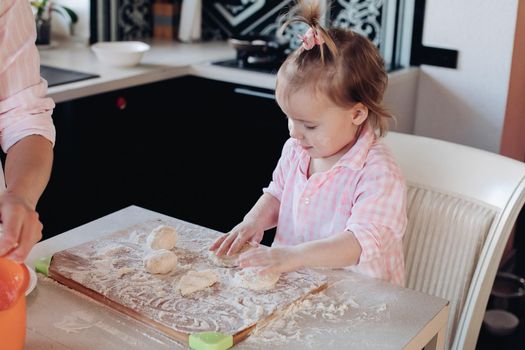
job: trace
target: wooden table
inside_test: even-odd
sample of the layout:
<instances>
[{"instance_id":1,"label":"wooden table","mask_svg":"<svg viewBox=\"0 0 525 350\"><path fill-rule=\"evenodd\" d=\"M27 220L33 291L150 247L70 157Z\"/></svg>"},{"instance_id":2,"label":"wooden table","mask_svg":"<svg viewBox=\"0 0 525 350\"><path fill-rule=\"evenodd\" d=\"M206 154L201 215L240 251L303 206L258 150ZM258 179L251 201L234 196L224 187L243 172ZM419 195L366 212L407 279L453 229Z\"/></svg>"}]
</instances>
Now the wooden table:
<instances>
[{"instance_id":1,"label":"wooden table","mask_svg":"<svg viewBox=\"0 0 525 350\"><path fill-rule=\"evenodd\" d=\"M281 348L286 349L322 348L395 349L444 349L448 315L448 301L404 288L398 287L345 270L319 270L327 276L331 285L323 295L315 296L307 307L296 305L296 311L277 318L271 323L234 348L243 349ZM130 318L101 305L40 275L37 287L28 297L26 349L165 349L184 348L182 345ZM32 267L35 260L138 223L157 218L168 218L161 214L137 207L132 206L36 244L26 262Z\"/></svg>"}]
</instances>

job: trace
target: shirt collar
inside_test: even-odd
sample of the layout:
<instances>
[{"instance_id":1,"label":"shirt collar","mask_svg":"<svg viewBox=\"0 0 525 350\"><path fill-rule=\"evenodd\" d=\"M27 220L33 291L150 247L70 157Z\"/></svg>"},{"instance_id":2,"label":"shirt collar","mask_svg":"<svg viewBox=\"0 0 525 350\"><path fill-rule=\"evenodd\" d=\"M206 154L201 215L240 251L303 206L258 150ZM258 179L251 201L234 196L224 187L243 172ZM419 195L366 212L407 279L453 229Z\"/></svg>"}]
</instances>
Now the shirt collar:
<instances>
[{"instance_id":1,"label":"shirt collar","mask_svg":"<svg viewBox=\"0 0 525 350\"><path fill-rule=\"evenodd\" d=\"M362 169L368 155L369 150L377 138L373 129L368 123L365 123L356 142L338 161L332 168L333 169L337 167L347 167L355 171ZM301 149L300 154L301 160L299 164L300 171L306 176L310 162L310 158L307 152ZM300 147L299 142L295 140L297 147Z\"/></svg>"},{"instance_id":2,"label":"shirt collar","mask_svg":"<svg viewBox=\"0 0 525 350\"><path fill-rule=\"evenodd\" d=\"M347 167L353 170L358 170L362 169L366 160L369 151L372 145L376 141L376 137L377 138L373 129L369 124L370 123L365 123L360 133L356 142L339 160L334 167Z\"/></svg>"}]
</instances>

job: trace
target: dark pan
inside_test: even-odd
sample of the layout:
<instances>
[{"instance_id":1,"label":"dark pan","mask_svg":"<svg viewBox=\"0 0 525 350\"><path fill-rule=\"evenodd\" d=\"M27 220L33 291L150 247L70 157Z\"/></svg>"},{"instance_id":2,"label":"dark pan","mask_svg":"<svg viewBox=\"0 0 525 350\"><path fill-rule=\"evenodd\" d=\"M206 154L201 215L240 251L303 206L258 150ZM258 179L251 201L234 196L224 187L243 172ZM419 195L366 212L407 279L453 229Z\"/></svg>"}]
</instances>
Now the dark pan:
<instances>
[{"instance_id":1,"label":"dark pan","mask_svg":"<svg viewBox=\"0 0 525 350\"><path fill-rule=\"evenodd\" d=\"M267 52L282 49L283 45L279 44L273 37L269 36L239 36L228 39L229 44L237 50L245 52Z\"/></svg>"}]
</instances>

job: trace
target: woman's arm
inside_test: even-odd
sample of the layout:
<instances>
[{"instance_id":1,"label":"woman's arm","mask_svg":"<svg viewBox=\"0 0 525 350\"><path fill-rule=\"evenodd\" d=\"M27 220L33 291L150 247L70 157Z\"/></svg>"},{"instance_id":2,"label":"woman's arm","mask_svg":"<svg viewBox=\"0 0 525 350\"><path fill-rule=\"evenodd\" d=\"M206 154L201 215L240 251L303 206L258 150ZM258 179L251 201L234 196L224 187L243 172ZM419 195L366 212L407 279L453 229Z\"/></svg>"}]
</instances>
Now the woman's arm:
<instances>
[{"instance_id":1,"label":"woman's arm","mask_svg":"<svg viewBox=\"0 0 525 350\"><path fill-rule=\"evenodd\" d=\"M52 143L41 135L31 135L20 140L9 149L7 153L5 169L5 177L7 188L5 193L0 196L0 215L4 231L2 240L0 240L0 256L7 254L9 258L21 262L23 261L35 243L42 238L42 225L35 210L37 203L49 180L53 158Z\"/></svg>"},{"instance_id":2,"label":"woman's arm","mask_svg":"<svg viewBox=\"0 0 525 350\"><path fill-rule=\"evenodd\" d=\"M3 233L0 237L0 256L6 255L10 258L20 262L24 260L31 248L42 236L42 225L35 210L36 205L49 179L53 155L52 148L55 138L55 131L51 115L55 105L52 99L45 97L47 93L47 83L40 76L39 54L35 45L36 31L34 19L29 2L14 0L1 0L0 5L0 41L2 45L0 52L0 145L7 154L5 172L7 190L0 195L0 219L3 225Z\"/></svg>"},{"instance_id":3,"label":"woman's arm","mask_svg":"<svg viewBox=\"0 0 525 350\"><path fill-rule=\"evenodd\" d=\"M5 177L7 189L7 193L15 194L27 200L33 210L34 209L49 180L53 159L53 154L52 143L47 139L39 135L32 135L24 138L16 143L8 150L6 158L5 171Z\"/></svg>"}]
</instances>

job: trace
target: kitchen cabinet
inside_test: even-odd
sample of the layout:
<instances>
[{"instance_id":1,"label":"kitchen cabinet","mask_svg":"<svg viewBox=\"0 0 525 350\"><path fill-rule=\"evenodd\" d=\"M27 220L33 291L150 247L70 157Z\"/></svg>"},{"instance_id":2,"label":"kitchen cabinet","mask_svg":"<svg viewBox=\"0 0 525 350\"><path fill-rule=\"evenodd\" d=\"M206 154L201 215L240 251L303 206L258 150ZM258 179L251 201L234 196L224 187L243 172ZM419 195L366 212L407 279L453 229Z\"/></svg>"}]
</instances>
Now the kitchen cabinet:
<instances>
[{"instance_id":1,"label":"kitchen cabinet","mask_svg":"<svg viewBox=\"0 0 525 350\"><path fill-rule=\"evenodd\" d=\"M57 132L55 158L51 180L38 206L46 238L57 234L132 204L140 206L224 232L229 230L240 221L262 193L262 188L268 185L273 170L279 158L282 146L288 137L286 119L272 97L273 92L195 77L183 77L57 104L53 116Z\"/></svg>"},{"instance_id":2,"label":"kitchen cabinet","mask_svg":"<svg viewBox=\"0 0 525 350\"><path fill-rule=\"evenodd\" d=\"M137 92L133 90L104 94L57 104L53 115L57 136L54 152L55 156L51 179L37 207L44 225L44 238L49 237L121 208L129 203L130 196L125 190L132 181L131 165L129 161L132 150L131 146L132 138L129 131L134 125L138 109L131 101L138 97ZM123 94L129 101L127 108L119 109L115 103Z\"/></svg>"}]
</instances>

